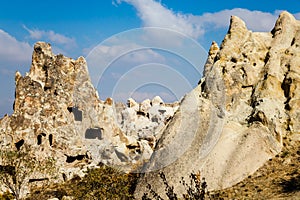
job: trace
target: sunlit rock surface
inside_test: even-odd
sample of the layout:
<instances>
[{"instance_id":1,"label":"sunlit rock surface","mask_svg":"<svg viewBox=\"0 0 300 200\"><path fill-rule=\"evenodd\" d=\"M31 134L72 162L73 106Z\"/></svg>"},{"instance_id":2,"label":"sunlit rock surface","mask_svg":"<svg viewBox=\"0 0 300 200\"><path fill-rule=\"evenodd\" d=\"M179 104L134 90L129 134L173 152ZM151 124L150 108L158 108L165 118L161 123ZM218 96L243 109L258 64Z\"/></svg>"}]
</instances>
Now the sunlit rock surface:
<instances>
[{"instance_id":1,"label":"sunlit rock surface","mask_svg":"<svg viewBox=\"0 0 300 200\"><path fill-rule=\"evenodd\" d=\"M210 190L229 187L237 183L253 173L267 161L279 153L282 147L282 138L300 133L299 123L300 115L299 106L300 82L300 22L287 12L282 12L279 17L272 32L258 33L248 30L244 22L237 17L232 16L229 30L220 47L216 43L212 44L205 67L203 78L199 81L199 85L184 98L178 111L163 132L149 163L144 168L145 174L139 181L135 194L138 200L146 192L150 192L146 187L148 182L158 194L165 197L163 184L159 176L159 172L164 172L168 181L174 186L176 194L183 194L184 188L180 182L183 176L186 181L190 173L200 171L202 177L205 177Z\"/></svg>"}]
</instances>

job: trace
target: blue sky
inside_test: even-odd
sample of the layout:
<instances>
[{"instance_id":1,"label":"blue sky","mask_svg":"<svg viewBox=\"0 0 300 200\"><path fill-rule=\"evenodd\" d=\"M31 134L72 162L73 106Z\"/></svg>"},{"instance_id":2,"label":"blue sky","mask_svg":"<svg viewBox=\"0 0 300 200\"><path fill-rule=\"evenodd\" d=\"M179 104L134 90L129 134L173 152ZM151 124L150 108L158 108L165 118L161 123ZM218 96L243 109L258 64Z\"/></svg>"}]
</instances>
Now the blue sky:
<instances>
[{"instance_id":1,"label":"blue sky","mask_svg":"<svg viewBox=\"0 0 300 200\"><path fill-rule=\"evenodd\" d=\"M115 0L81 1L12 1L2 1L0 9L0 117L7 113L11 114L14 96L14 77L15 71L19 71L24 75L30 68L32 48L36 41L45 41L51 43L54 53L60 53L75 59L81 55L87 58L93 82L102 99L112 95L116 100L125 101L130 95L139 100L152 97L157 94L162 96L165 101L172 101L178 99L195 86L201 77L202 67L208 48L213 40L220 44L227 31L231 14L243 19L251 31L270 31L281 10L286 10L293 14L296 18L300 20L300 2L296 0L274 1L269 0L253 1L248 0L238 1L227 1L167 0ZM157 27L150 30L144 27Z\"/></svg>"}]
</instances>

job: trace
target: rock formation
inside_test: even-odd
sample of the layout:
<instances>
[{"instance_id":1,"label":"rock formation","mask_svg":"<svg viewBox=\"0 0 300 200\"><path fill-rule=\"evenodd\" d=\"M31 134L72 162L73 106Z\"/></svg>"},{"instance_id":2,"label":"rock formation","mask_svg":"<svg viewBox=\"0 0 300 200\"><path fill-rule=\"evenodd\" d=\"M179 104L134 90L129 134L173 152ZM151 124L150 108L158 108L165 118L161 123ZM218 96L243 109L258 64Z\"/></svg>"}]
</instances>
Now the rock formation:
<instances>
[{"instance_id":1,"label":"rock formation","mask_svg":"<svg viewBox=\"0 0 300 200\"><path fill-rule=\"evenodd\" d=\"M128 102L128 107L116 107L111 98L101 101L90 80L85 59L81 57L76 60L52 53L50 43L37 42L34 47L30 72L23 76L16 71L15 80L16 86L14 108L14 113L10 116L6 116L0 120L0 147L1 151L6 149L18 151L25 145L32 149L32 156L38 160L49 158L54 159L58 170L56 174L58 180L69 179L75 174L83 175L83 171L88 167L96 166L101 162L105 164L121 167L128 171L134 163L138 162L142 163L150 158L156 141L155 130L165 123L164 118L154 123L149 117L149 108L144 101L141 111L140 105L130 98ZM42 173L40 177L30 177L35 179L48 177ZM120 125L117 118L122 113L123 119L119 119Z\"/></svg>"},{"instance_id":2,"label":"rock formation","mask_svg":"<svg viewBox=\"0 0 300 200\"><path fill-rule=\"evenodd\" d=\"M282 12L279 17L272 32L258 33L248 30L244 22L237 17L232 16L229 30L219 49L217 43L212 43L204 71L204 75L198 86L185 97L181 103L179 110L165 128L149 162L144 168L145 174L139 181L135 194L138 200L144 193L150 191L146 188L149 183L158 194L165 197L163 184L159 176L159 172L163 172L168 180L175 188L176 194L183 194L184 188L180 183L182 176L187 181L190 173L200 171L202 177L205 177L210 190L225 188L237 183L253 173L268 160L280 152L282 145L282 138L300 133L299 123L300 115L299 107L300 83L300 22L287 12Z\"/></svg>"},{"instance_id":3,"label":"rock formation","mask_svg":"<svg viewBox=\"0 0 300 200\"><path fill-rule=\"evenodd\" d=\"M168 181L175 186L175 193L182 194L184 189L180 182L182 177L187 180L190 173L200 171L202 177L205 177L210 190L229 187L253 173L268 160L280 152L282 145L282 138L286 137L296 140L294 136L300 134L300 90L300 23L290 14L284 11L279 17L273 30L267 33L256 33L248 30L244 22L237 17L232 17L229 30L220 47L213 42L210 49L203 75L198 86L184 97L180 103L166 104L158 97L138 103L133 99L128 99L127 105L116 103L111 98L101 101L90 80L85 60L82 56L76 60L60 55L54 55L49 44L41 42L35 43L30 72L23 76L17 71L15 76L16 88L13 114L0 119L0 150L11 150L18 151L26 146L31 149L32 156L38 160L52 158L58 168L55 182L70 178L75 174L83 175L84 170L88 167L95 167L100 163L117 166L129 172L135 164L147 162L143 169L144 175L140 178L135 194L138 200L147 191L147 183L151 184L153 190L164 197L165 192L158 172L164 172ZM40 178L49 177L40 173Z\"/></svg>"}]
</instances>

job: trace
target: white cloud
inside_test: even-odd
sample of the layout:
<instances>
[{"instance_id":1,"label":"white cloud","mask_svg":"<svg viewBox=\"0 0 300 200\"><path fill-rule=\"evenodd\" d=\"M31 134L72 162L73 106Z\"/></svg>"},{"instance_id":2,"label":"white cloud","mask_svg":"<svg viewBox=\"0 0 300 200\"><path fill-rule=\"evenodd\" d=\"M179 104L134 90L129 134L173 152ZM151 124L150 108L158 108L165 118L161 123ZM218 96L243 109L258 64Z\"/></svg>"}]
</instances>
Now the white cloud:
<instances>
[{"instance_id":1,"label":"white cloud","mask_svg":"<svg viewBox=\"0 0 300 200\"><path fill-rule=\"evenodd\" d=\"M193 16L193 22L196 21L201 24L208 28L218 29L219 28L226 28L229 26L229 22L230 16L234 15L239 17L240 18L245 21L246 25L250 30L257 31L270 31L273 27L278 16L275 14L266 12L256 11L251 11L246 9L238 8L234 8L236 9L227 10L223 10L219 12L211 13L204 13L203 15L199 16Z\"/></svg>"},{"instance_id":2,"label":"white cloud","mask_svg":"<svg viewBox=\"0 0 300 200\"><path fill-rule=\"evenodd\" d=\"M197 21L205 27L209 29L210 28L216 29L221 28L227 28L229 25L229 20L231 15L237 16L243 20L248 28L249 29L253 31L260 31L267 32L272 30L279 15L282 11L280 10L276 10L272 13L259 11L256 10L252 11L246 9L238 8L233 8L235 9L227 10L223 10L218 12L212 13L204 13L203 15L199 16L194 16L192 21ZM297 18L300 18L300 13L296 13L293 15Z\"/></svg>"},{"instance_id":3,"label":"white cloud","mask_svg":"<svg viewBox=\"0 0 300 200\"><path fill-rule=\"evenodd\" d=\"M274 11L274 13L264 12L256 10L252 11L245 9L240 8L228 9L213 13L205 13L202 15L183 14L183 13L173 11L163 6L160 2L153 0L117 0L118 3L125 2L130 4L134 6L137 10L138 14L142 21L145 27L150 26L158 27L167 28L178 31L182 33L197 39L205 34L205 32L214 31L220 28L228 28L230 19L230 16L234 15L239 17L244 20L248 28L253 31L271 31L276 21L280 12L279 10ZM300 17L300 13L295 13L294 16L299 19Z\"/></svg>"},{"instance_id":4,"label":"white cloud","mask_svg":"<svg viewBox=\"0 0 300 200\"><path fill-rule=\"evenodd\" d=\"M102 44L96 47L89 53L87 57L87 61L92 81L96 85L99 80L103 75L104 72L112 66L112 64L117 63L122 66L123 69L127 68L130 66L135 66L142 63L147 63L151 62L164 63L166 59L161 55L150 48L146 48L132 42L123 44L120 39L120 44L114 44L110 45L106 44ZM119 70L121 69L116 69Z\"/></svg>"},{"instance_id":5,"label":"white cloud","mask_svg":"<svg viewBox=\"0 0 300 200\"><path fill-rule=\"evenodd\" d=\"M15 38L6 32L0 29L0 57L1 63L10 64L8 63L14 64L18 63L17 64L30 61L31 58L32 48L28 43L19 41Z\"/></svg>"},{"instance_id":6,"label":"white cloud","mask_svg":"<svg viewBox=\"0 0 300 200\"><path fill-rule=\"evenodd\" d=\"M151 0L118 0L119 3L123 1L132 5L137 9L139 17L142 19L144 27L160 27L175 30L182 33L192 37L197 38L203 34L203 30L200 25L201 24L196 23L192 23L190 20L191 15L185 15L180 13L176 13L170 10L163 6L158 2Z\"/></svg>"},{"instance_id":7,"label":"white cloud","mask_svg":"<svg viewBox=\"0 0 300 200\"><path fill-rule=\"evenodd\" d=\"M76 42L74 38L71 38L58 33L56 33L52 30L47 31L36 29L33 30L28 28L24 25L23 24L23 28L28 31L30 35L28 36L32 39L37 40L45 39L43 40L49 40L49 41L59 45L65 45L65 47L70 48L76 46Z\"/></svg>"}]
</instances>

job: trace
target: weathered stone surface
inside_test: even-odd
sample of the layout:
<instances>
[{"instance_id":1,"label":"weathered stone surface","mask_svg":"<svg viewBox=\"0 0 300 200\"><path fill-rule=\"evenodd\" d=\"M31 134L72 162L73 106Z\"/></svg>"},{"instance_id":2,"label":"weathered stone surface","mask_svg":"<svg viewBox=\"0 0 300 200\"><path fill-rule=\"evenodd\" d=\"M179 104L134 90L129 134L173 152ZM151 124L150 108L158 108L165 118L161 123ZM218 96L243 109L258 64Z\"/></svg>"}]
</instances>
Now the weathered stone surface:
<instances>
[{"instance_id":1,"label":"weathered stone surface","mask_svg":"<svg viewBox=\"0 0 300 200\"><path fill-rule=\"evenodd\" d=\"M215 43L212 44L204 70L204 75L198 86L184 98L179 109L163 132L149 163L144 167L145 173L138 183L135 194L138 200L147 191L147 183L151 184L153 190L165 198L164 188L158 173L163 171L168 181L175 187L175 192L181 195L184 189L180 181L183 176L188 181L188 175L192 172L201 171L201 177L205 177L210 190L230 187L253 173L268 160L280 152L282 145L282 137L287 137L291 134L299 134L299 91L300 70L299 66L300 40L300 22L295 20L293 16L286 12L282 12L279 17L273 30L268 33L254 33L248 30L244 22L237 17L232 16L229 30L220 47ZM175 151L181 148L181 152ZM294 139L300 137L290 137Z\"/></svg>"},{"instance_id":2,"label":"weathered stone surface","mask_svg":"<svg viewBox=\"0 0 300 200\"><path fill-rule=\"evenodd\" d=\"M109 98L104 102L100 100L96 91L91 83L85 59L81 57L76 60L60 55L53 55L50 44L39 42L35 44L30 72L23 76L17 71L15 76L16 86L14 109L14 113L10 116L6 116L0 120L0 147L2 151L5 147L16 151L26 145L33 149L34 156L39 160L50 158L54 159L58 169L57 174L59 178L54 181L63 181L63 173L68 180L75 174L82 176L84 175L85 168L95 166L100 162L111 165L125 166L125 170L130 170L133 163L138 161L142 162L150 158L155 141L153 133L146 137L139 138L137 132L127 135L128 131L123 132L116 119L116 110L122 112L123 108L116 108L112 99ZM132 99L128 101L129 107L126 111L128 116L125 129L133 132L134 128L126 127L132 125L128 122L136 121L139 110L139 104Z\"/></svg>"},{"instance_id":3,"label":"weathered stone surface","mask_svg":"<svg viewBox=\"0 0 300 200\"><path fill-rule=\"evenodd\" d=\"M86 167L96 167L100 162L111 165L115 165L129 171L134 164L150 160L143 168L145 174L140 180L136 190L137 200L147 191L146 186L149 182L153 189L163 196L165 192L157 172L164 172L168 181L175 186L175 191L180 194L184 189L179 182L183 176L188 181L188 175L199 170L206 179L209 189L226 188L242 180L256 170L281 150L283 136L295 140L300 140L300 120L300 77L299 73L300 53L300 23L289 13L283 12L279 17L273 30L268 33L254 33L248 30L244 22L237 17L232 17L229 30L220 48L214 41L211 46L203 75L197 87L185 96L180 103L166 104L158 97L138 103L132 98L128 99L127 106L114 102L111 98L101 101L90 80L85 60L82 56L75 61L62 55L54 55L49 44L41 42L35 43L30 72L23 76L17 71L15 77L16 89L13 115L0 118L0 149L18 150L25 144L31 148L36 159L53 158L58 168L56 182L77 174L83 177Z\"/></svg>"}]
</instances>

